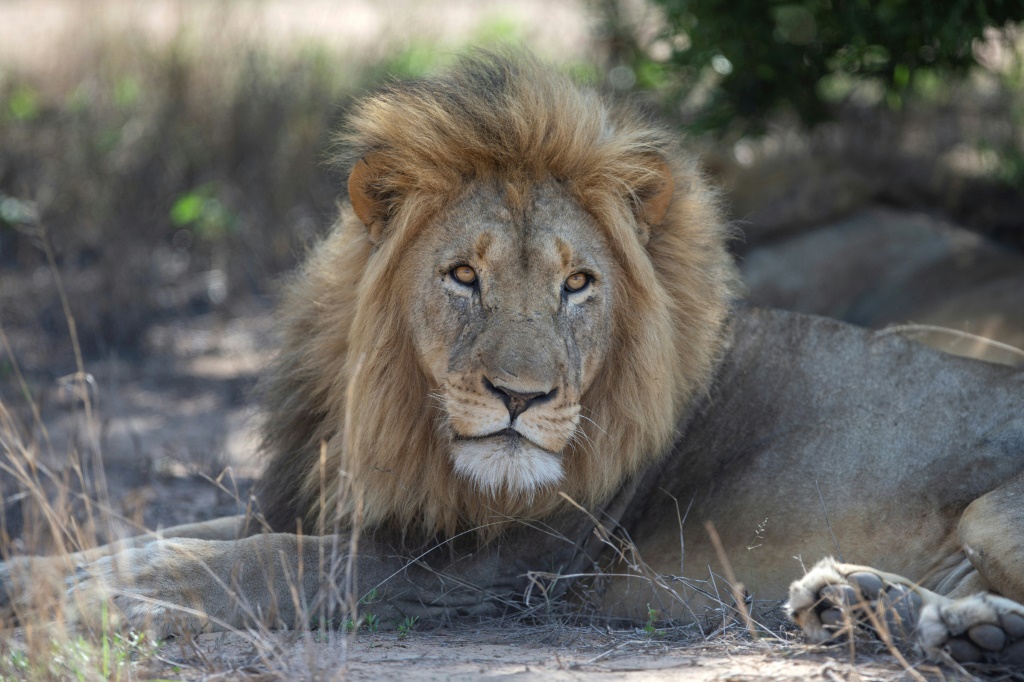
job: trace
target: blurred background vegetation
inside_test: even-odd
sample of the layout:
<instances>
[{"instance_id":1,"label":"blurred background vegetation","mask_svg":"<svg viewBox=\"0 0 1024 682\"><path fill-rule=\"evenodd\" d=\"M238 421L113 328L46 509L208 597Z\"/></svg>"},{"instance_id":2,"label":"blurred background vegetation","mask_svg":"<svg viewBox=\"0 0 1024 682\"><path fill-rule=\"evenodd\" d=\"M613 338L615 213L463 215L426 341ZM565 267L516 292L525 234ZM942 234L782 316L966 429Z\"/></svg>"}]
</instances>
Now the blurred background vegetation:
<instances>
[{"instance_id":1,"label":"blurred background vegetation","mask_svg":"<svg viewBox=\"0 0 1024 682\"><path fill-rule=\"evenodd\" d=\"M1008 244L1023 246L1024 122L1023 4L1015 0L804 0L796 2L749 0L580 0L565 3L395 2L385 11L368 2L138 1L0 0L0 321L6 330L33 329L16 345L20 359L43 368L66 348L67 327L43 241L52 246L87 355L146 351L148 329L156 322L263 303L276 281L329 226L344 188L343 173L323 162L349 103L385 78L428 74L468 45L524 44L609 92L633 98L680 129L730 191L735 214L747 224L748 242L840 214L861 203L880 200L941 211Z\"/></svg>"},{"instance_id":2,"label":"blurred background vegetation","mask_svg":"<svg viewBox=\"0 0 1024 682\"><path fill-rule=\"evenodd\" d=\"M1014 40L996 30L1024 15L1024 6L1004 0L956 0L938 3L921 0L817 0L762 2L755 0L651 0L663 13L664 21L657 30L656 41L644 46L624 36L623 51L642 86L666 91L666 96L695 127L721 132L739 127L762 129L780 109L793 113L808 127L832 117L835 107L852 98L898 110L909 97L935 102L949 96L948 85L966 76L980 55L1010 78L1010 84L1019 84L1021 63L1007 64L1000 50L1014 51ZM621 20L617 2L606 4L614 26Z\"/></svg>"}]
</instances>

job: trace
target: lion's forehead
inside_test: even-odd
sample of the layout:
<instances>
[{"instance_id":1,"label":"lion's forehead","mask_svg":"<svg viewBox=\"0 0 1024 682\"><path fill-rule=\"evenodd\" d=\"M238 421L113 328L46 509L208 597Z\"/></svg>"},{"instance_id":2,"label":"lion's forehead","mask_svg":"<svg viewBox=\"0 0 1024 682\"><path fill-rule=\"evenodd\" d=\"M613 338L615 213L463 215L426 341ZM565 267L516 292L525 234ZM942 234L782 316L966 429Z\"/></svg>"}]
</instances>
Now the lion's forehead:
<instances>
[{"instance_id":1,"label":"lion's forehead","mask_svg":"<svg viewBox=\"0 0 1024 682\"><path fill-rule=\"evenodd\" d=\"M553 273L576 267L598 268L607 264L607 250L596 222L571 194L554 181L547 181L517 192L504 191L482 184L474 187L441 218L435 248L449 258L462 258L491 270L490 274L511 284L518 280L536 282L536 274L547 271Z\"/></svg>"}]
</instances>

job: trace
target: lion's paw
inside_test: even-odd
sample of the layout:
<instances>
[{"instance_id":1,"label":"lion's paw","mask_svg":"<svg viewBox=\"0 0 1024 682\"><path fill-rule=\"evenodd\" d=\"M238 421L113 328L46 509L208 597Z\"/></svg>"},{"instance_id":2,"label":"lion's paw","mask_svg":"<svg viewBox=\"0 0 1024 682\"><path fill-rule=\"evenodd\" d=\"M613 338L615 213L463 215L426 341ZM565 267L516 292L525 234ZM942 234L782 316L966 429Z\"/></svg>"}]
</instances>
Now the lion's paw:
<instances>
[{"instance_id":1,"label":"lion's paw","mask_svg":"<svg viewBox=\"0 0 1024 682\"><path fill-rule=\"evenodd\" d=\"M128 549L79 567L66 580L67 595L66 618L70 624L88 628L103 628L111 626L121 626L144 632L157 639L184 632L197 633L206 627L208 619L202 610L188 606L193 602L183 580L186 576L168 560L168 548L157 542L140 548Z\"/></svg>"},{"instance_id":2,"label":"lion's paw","mask_svg":"<svg viewBox=\"0 0 1024 682\"><path fill-rule=\"evenodd\" d=\"M921 647L930 658L940 660L947 655L957 662L983 662L1003 665L1024 666L1024 605L996 595L982 593L943 604L930 604L923 609L918 629L918 637Z\"/></svg>"},{"instance_id":3,"label":"lion's paw","mask_svg":"<svg viewBox=\"0 0 1024 682\"><path fill-rule=\"evenodd\" d=\"M948 600L934 593L917 587L903 578L866 567L839 563L829 557L819 562L802 578L791 585L789 599L786 606L791 618L801 627L808 638L815 642L823 642L842 634L872 633L884 640L888 638L895 644L916 643L923 611L927 607Z\"/></svg>"},{"instance_id":4,"label":"lion's paw","mask_svg":"<svg viewBox=\"0 0 1024 682\"><path fill-rule=\"evenodd\" d=\"M59 607L63 590L63 580L68 571L68 563L61 557L13 557L8 560L0 563L0 618L3 622L13 624L32 614L43 614L44 619L51 618Z\"/></svg>"}]
</instances>

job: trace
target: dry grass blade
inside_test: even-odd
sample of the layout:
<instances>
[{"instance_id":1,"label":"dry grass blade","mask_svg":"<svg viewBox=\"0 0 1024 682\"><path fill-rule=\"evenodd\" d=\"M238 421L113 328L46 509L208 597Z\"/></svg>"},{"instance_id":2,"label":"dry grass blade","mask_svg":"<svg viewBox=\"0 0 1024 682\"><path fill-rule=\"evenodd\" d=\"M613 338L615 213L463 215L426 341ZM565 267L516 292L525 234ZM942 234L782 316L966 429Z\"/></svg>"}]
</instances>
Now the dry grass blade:
<instances>
[{"instance_id":1,"label":"dry grass blade","mask_svg":"<svg viewBox=\"0 0 1024 682\"><path fill-rule=\"evenodd\" d=\"M753 639L757 640L758 634L749 611L743 586L736 578L717 532L712 522L708 521L705 525L706 530L714 548L719 561L723 567L735 604L735 609L739 614L746 628Z\"/></svg>"},{"instance_id":2,"label":"dry grass blade","mask_svg":"<svg viewBox=\"0 0 1024 682\"><path fill-rule=\"evenodd\" d=\"M818 494L826 524L836 549L837 555L841 563L844 561L842 552L838 541L832 528L825 502L819 486L817 478L815 481L815 487Z\"/></svg>"}]
</instances>

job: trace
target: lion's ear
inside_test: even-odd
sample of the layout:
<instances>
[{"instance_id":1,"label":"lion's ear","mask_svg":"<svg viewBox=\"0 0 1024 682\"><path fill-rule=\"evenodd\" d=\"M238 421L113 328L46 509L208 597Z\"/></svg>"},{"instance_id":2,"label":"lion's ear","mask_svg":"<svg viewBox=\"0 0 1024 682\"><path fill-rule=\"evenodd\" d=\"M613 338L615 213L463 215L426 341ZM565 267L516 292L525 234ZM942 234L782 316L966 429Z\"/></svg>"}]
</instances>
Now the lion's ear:
<instances>
[{"instance_id":1,"label":"lion's ear","mask_svg":"<svg viewBox=\"0 0 1024 682\"><path fill-rule=\"evenodd\" d=\"M359 159L353 167L348 179L348 190L351 205L358 219L366 226L370 240L375 243L379 240L384 226L387 208L387 203L377 184L384 174L384 165L379 155L372 153Z\"/></svg>"},{"instance_id":2,"label":"lion's ear","mask_svg":"<svg viewBox=\"0 0 1024 682\"><path fill-rule=\"evenodd\" d=\"M675 184L669 164L660 156L653 156L649 162L649 167L652 173L644 184L636 189L637 204L636 208L637 218L652 227L659 225L664 221L674 193Z\"/></svg>"}]
</instances>

